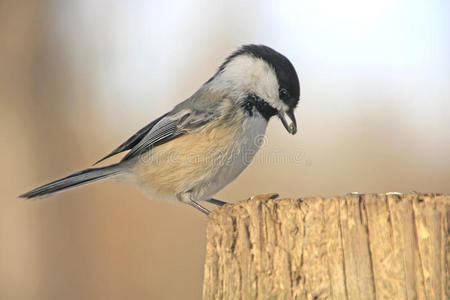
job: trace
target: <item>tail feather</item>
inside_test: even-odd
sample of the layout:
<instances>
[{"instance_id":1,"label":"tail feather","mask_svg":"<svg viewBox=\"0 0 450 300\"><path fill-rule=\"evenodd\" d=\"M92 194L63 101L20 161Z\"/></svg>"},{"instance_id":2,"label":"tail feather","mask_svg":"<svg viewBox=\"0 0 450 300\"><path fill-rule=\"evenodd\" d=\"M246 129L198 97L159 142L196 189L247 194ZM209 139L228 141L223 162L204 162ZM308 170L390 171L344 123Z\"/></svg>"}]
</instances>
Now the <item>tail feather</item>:
<instances>
[{"instance_id":1,"label":"tail feather","mask_svg":"<svg viewBox=\"0 0 450 300\"><path fill-rule=\"evenodd\" d=\"M96 181L110 177L117 174L120 170L117 168L118 164L108 166L99 168L94 168L86 169L76 173L70 175L66 177L52 182L34 189L30 191L19 196L19 197L24 198L30 198L41 197L53 194L54 193L68 189Z\"/></svg>"}]
</instances>

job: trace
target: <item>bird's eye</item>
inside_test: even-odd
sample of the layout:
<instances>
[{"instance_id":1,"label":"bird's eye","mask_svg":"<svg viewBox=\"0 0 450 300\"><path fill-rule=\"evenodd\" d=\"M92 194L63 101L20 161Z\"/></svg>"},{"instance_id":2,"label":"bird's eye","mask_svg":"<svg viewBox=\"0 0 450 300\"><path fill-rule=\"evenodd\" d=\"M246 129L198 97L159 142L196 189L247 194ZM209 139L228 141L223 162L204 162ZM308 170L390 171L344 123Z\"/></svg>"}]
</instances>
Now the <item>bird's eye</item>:
<instances>
[{"instance_id":1,"label":"bird's eye","mask_svg":"<svg viewBox=\"0 0 450 300\"><path fill-rule=\"evenodd\" d=\"M279 91L279 95L280 99L285 99L289 98L289 94L287 90L285 88L281 88Z\"/></svg>"}]
</instances>

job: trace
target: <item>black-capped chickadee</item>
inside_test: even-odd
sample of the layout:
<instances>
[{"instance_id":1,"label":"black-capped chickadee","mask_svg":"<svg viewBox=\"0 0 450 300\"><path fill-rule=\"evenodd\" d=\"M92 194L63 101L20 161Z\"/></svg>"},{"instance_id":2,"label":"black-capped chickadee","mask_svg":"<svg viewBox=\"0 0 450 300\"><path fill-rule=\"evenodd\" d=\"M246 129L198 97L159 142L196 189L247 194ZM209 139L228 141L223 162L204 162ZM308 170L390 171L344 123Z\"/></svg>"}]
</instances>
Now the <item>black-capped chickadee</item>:
<instances>
[{"instance_id":1,"label":"black-capped chickadee","mask_svg":"<svg viewBox=\"0 0 450 300\"><path fill-rule=\"evenodd\" d=\"M260 45L245 45L230 55L219 68L217 72L190 97L176 106L170 111L147 125L98 162L124 151L130 150L120 162L104 167L87 169L37 188L20 196L26 198L40 197L85 184L108 178L136 186L154 198L177 200L193 206L208 215L210 211L200 205L198 201L205 201L218 205L227 203L211 197L236 178L248 165L260 146L260 138L264 136L269 119L277 115L288 132L294 135L297 130L294 110L299 100L300 92L299 80L293 65L285 56L266 46Z\"/></svg>"}]
</instances>

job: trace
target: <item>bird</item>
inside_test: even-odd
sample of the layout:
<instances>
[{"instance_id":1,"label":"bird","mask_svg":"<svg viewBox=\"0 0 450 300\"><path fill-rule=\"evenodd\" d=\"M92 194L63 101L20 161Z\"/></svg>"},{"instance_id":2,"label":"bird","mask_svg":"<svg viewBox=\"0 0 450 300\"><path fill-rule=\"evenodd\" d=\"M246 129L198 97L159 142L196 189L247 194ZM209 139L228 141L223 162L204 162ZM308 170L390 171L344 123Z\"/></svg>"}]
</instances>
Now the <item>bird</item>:
<instances>
[{"instance_id":1,"label":"bird","mask_svg":"<svg viewBox=\"0 0 450 300\"><path fill-rule=\"evenodd\" d=\"M104 167L92 167L36 188L19 196L23 198L40 198L72 188L105 179L110 179L137 187L145 194L153 198L182 202L191 206L208 215L210 211L199 203L203 201L220 206L228 203L212 197L231 182L248 166L261 145L269 120L276 116L290 134L294 135L298 131L294 111L300 99L300 84L296 70L287 57L266 45L248 44L240 47L225 59L216 72L193 95L176 105L173 109L154 120L138 131L110 153L98 161L94 165L122 152L128 151L120 161Z\"/></svg>"}]
</instances>

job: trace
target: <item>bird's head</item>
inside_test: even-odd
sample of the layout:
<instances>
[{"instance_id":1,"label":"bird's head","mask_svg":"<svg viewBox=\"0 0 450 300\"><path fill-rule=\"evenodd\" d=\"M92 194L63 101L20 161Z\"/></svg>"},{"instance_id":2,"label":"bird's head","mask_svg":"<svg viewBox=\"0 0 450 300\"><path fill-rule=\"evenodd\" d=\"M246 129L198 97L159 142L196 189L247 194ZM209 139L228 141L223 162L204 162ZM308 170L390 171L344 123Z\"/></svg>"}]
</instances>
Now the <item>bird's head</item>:
<instances>
[{"instance_id":1,"label":"bird's head","mask_svg":"<svg viewBox=\"0 0 450 300\"><path fill-rule=\"evenodd\" d=\"M210 88L225 93L240 104L245 105L249 103L254 104L251 108L268 120L273 116L278 115L281 121L288 132L292 134L296 134L297 128L294 112L299 100L300 94L300 86L297 74L292 64L285 56L274 50L264 45L244 45L228 57L220 67L217 73L205 84Z\"/></svg>"}]
</instances>

